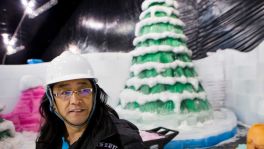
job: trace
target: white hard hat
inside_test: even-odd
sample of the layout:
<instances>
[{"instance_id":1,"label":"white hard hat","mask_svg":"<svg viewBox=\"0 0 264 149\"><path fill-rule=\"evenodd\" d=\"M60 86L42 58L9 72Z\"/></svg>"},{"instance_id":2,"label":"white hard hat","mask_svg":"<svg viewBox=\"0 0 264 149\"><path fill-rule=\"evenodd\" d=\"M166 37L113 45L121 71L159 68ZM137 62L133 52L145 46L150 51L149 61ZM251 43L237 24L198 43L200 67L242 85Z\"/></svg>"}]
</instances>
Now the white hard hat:
<instances>
[{"instance_id":1,"label":"white hard hat","mask_svg":"<svg viewBox=\"0 0 264 149\"><path fill-rule=\"evenodd\" d=\"M96 79L94 75L93 70L90 64L84 57L79 54L75 54L69 51L64 51L63 53L55 58L48 64L46 72L46 85L48 85L59 82L64 81L78 79L86 78L89 79Z\"/></svg>"}]
</instances>

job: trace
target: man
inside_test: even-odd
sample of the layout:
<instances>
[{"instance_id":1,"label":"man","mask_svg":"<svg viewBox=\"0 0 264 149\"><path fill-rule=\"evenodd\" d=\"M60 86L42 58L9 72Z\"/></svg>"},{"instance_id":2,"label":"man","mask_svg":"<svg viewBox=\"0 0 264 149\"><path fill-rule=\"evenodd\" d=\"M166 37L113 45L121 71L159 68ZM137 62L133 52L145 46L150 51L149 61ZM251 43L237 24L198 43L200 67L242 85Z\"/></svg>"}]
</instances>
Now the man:
<instances>
[{"instance_id":1,"label":"man","mask_svg":"<svg viewBox=\"0 0 264 149\"><path fill-rule=\"evenodd\" d=\"M90 65L86 59L80 55L66 51L51 61L47 66L46 89L46 94L43 98L40 108L40 112L44 120L38 140L36 142L36 148L39 149L96 149L139 149L144 148L143 143L136 126L125 120L119 119L117 114L110 106L106 104L107 96L105 92L99 87Z\"/></svg>"}]
</instances>

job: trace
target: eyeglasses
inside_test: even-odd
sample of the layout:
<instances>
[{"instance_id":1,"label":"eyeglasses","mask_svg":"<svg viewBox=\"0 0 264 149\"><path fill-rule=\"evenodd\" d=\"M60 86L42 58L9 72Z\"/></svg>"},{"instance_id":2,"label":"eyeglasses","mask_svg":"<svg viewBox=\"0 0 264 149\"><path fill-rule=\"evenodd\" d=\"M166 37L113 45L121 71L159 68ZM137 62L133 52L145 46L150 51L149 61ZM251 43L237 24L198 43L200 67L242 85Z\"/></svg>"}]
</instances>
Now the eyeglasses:
<instances>
[{"instance_id":1,"label":"eyeglasses","mask_svg":"<svg viewBox=\"0 0 264 149\"><path fill-rule=\"evenodd\" d=\"M54 97L59 97L59 98L67 100L70 99L73 94L74 93L75 93L80 97L86 97L92 93L92 88L85 88L75 91L70 90L64 91L54 94L53 93Z\"/></svg>"}]
</instances>

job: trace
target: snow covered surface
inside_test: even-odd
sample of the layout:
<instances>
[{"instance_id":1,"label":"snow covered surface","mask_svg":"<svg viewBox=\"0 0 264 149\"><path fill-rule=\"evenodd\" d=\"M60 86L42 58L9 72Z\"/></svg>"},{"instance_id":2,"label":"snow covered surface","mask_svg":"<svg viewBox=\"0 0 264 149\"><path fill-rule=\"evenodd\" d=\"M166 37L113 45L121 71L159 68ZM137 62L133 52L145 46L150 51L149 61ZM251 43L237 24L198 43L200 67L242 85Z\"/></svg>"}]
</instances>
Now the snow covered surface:
<instances>
[{"instance_id":1,"label":"snow covered surface","mask_svg":"<svg viewBox=\"0 0 264 149\"><path fill-rule=\"evenodd\" d=\"M186 123L180 126L178 129L180 131L179 135L175 138L175 140L194 139L207 138L205 137L211 136L215 136L218 134L224 133L225 132L230 131L236 127L237 125L237 121L236 117L233 112L227 109L222 109L219 111L214 111L214 114L213 112L214 117L212 120L206 121L203 123L197 123L196 126L192 126L186 125Z\"/></svg>"},{"instance_id":2,"label":"snow covered surface","mask_svg":"<svg viewBox=\"0 0 264 149\"><path fill-rule=\"evenodd\" d=\"M17 133L16 132L15 137L6 138L6 139L0 141L0 149L35 149L35 141L37 137L37 133L31 132L23 132L21 133Z\"/></svg>"},{"instance_id":3,"label":"snow covered surface","mask_svg":"<svg viewBox=\"0 0 264 149\"><path fill-rule=\"evenodd\" d=\"M0 124L0 132L7 130L9 130L11 136L15 136L15 132L16 134L15 130L15 126L14 125L11 121L5 120L1 123Z\"/></svg>"},{"instance_id":4,"label":"snow covered surface","mask_svg":"<svg viewBox=\"0 0 264 149\"><path fill-rule=\"evenodd\" d=\"M202 121L203 122L208 120L212 118L213 116L211 112L212 111L205 111L197 113L192 113L188 114L180 115L177 113L168 114L160 115L155 113L145 112L143 113L138 110L128 110L124 109L119 106L115 108L121 118L127 119L138 126L140 129L145 130L151 129L156 127L159 126L171 129L178 130L178 129L186 131L190 130L191 128L192 127L196 127L196 125L201 125L201 123L196 123ZM191 127L187 127L190 126L191 126Z\"/></svg>"},{"instance_id":5,"label":"snow covered surface","mask_svg":"<svg viewBox=\"0 0 264 149\"><path fill-rule=\"evenodd\" d=\"M230 131L237 126L237 120L235 114L231 111L227 109L222 109L213 112L213 119L206 120L207 113L200 113L197 115L194 114L190 115L165 115L159 116L155 114L151 113L143 113L143 114L138 111L134 110L125 110L119 107L115 108L119 114L121 118L124 118L129 120L135 124L142 130L146 130L154 128L159 126L179 131L180 132L175 139L176 140L199 139L206 138L211 136L215 136L222 133ZM196 123L198 121L194 118L204 119L204 122L200 122Z\"/></svg>"},{"instance_id":6,"label":"snow covered surface","mask_svg":"<svg viewBox=\"0 0 264 149\"><path fill-rule=\"evenodd\" d=\"M15 127L11 121L6 120L1 123L0 124L0 132L4 130L9 130L9 133L10 131L12 137L4 138L0 141L0 149L34 149L35 147L35 142L37 134L38 133L30 132L15 132Z\"/></svg>"}]
</instances>

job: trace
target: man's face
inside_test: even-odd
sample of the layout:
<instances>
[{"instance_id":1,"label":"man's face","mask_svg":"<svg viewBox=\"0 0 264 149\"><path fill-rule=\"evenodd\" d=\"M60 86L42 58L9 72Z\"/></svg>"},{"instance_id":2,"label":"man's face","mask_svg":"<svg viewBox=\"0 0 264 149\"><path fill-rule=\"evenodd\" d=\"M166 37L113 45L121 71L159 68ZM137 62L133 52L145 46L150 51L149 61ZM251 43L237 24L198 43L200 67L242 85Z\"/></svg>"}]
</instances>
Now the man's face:
<instances>
[{"instance_id":1,"label":"man's face","mask_svg":"<svg viewBox=\"0 0 264 149\"><path fill-rule=\"evenodd\" d=\"M93 102L93 98L92 85L89 80L85 79L76 79L78 80L73 80L60 82L55 84L53 88L53 93L55 97L56 111L65 119L69 122L75 125L78 125L84 123L88 118L92 109Z\"/></svg>"}]
</instances>

